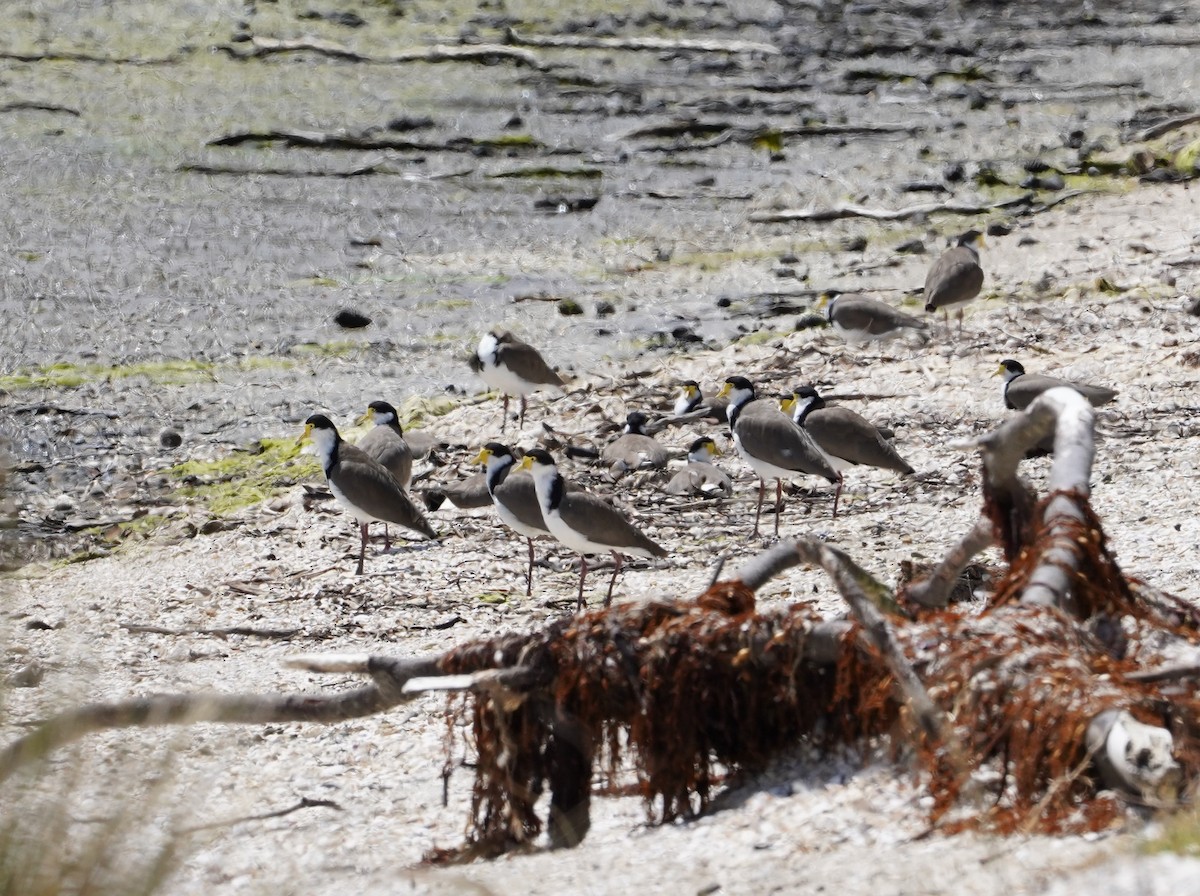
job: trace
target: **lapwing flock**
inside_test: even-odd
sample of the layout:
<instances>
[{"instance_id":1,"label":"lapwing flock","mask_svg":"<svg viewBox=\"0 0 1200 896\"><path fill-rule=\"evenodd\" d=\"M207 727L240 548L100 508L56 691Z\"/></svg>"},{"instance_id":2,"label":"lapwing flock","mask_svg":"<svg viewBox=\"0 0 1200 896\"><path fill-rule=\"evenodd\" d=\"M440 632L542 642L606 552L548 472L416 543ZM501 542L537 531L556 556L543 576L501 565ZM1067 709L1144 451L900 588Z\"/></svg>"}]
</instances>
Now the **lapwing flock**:
<instances>
[{"instance_id":1,"label":"lapwing flock","mask_svg":"<svg viewBox=\"0 0 1200 896\"><path fill-rule=\"evenodd\" d=\"M481 472L457 484L424 492L422 503L411 494L414 458L428 452L428 442L414 450L402 430L396 408L384 400L372 401L358 422L375 424L355 445L344 440L328 415L310 415L298 442L312 445L334 498L359 526L358 574L363 574L370 522L384 523L385 550L391 550L391 527L401 527L435 541L440 538L420 504L433 511L446 501L461 510L491 506L496 527L527 542L526 594L532 594L536 561L534 539L548 538L580 558L576 607L583 609L589 556L612 554L613 566L603 601L608 606L623 560L636 557L652 562L669 555L616 502L567 479L544 445L510 446L501 441L509 420L508 399L518 397L517 436L523 435L528 397L539 391L561 391L567 385L538 349L508 332L490 331L482 335L468 365L504 402L499 421L480 421L480 449L472 462ZM610 482L635 473L640 481L653 480L664 495L725 501L735 493L735 479L717 463L729 445L759 480L752 538L758 538L768 484L775 483L773 536L779 537L784 482L803 477L818 488L823 481L833 488L831 519L838 518L846 472L858 467L874 468L904 477L916 472L892 442L892 433L846 407L828 403L811 384L799 384L782 394L732 370L714 394L706 395L700 383L685 379L668 413L648 408L628 411L622 433L595 453ZM912 336L923 342L931 338L927 321L871 296L844 294L822 299L829 327L850 344ZM955 308L961 335L964 305L980 294L984 279L978 248L984 244L981 233L970 229L931 265L924 286L925 311L942 311L945 338L951 337L947 309ZM1023 410L1041 393L1056 386L1070 386L1098 407L1116 399L1116 390L1026 372L1020 361L1004 359L995 374L1003 378L1003 402L1008 409ZM683 425L700 428L684 457L654 437L661 429Z\"/></svg>"}]
</instances>

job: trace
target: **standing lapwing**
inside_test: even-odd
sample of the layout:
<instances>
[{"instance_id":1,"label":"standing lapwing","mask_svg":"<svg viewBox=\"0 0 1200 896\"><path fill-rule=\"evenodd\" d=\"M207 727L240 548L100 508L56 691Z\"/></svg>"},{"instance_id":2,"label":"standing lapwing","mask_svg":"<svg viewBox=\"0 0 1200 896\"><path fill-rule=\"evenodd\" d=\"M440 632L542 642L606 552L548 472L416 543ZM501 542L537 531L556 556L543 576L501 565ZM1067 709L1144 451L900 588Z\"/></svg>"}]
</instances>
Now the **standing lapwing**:
<instances>
[{"instance_id":1,"label":"standing lapwing","mask_svg":"<svg viewBox=\"0 0 1200 896\"><path fill-rule=\"evenodd\" d=\"M839 475L826 455L809 434L802 429L771 400L756 400L754 386L744 376L730 376L720 394L729 398L729 420L735 448L760 478L759 495L752 537L757 537L765 488L767 479L776 479L777 491L774 534L778 537L779 519L782 509L782 480L801 473L820 476L834 484L839 484Z\"/></svg>"},{"instance_id":2,"label":"standing lapwing","mask_svg":"<svg viewBox=\"0 0 1200 896\"><path fill-rule=\"evenodd\" d=\"M388 469L406 491L410 487L412 476L413 452L405 438L399 422L397 410L387 401L372 401L364 415L357 420L357 424L372 423L372 428L356 443L357 447ZM390 533L385 522L385 548L390 550Z\"/></svg>"},{"instance_id":3,"label":"standing lapwing","mask_svg":"<svg viewBox=\"0 0 1200 896\"><path fill-rule=\"evenodd\" d=\"M603 499L577 488L568 489L550 454L542 449L533 449L524 456L522 467L531 471L544 521L551 534L566 547L580 554L581 564L577 608L584 608L583 590L587 568L587 555L608 551L614 555L614 569L605 600L605 607L611 603L612 593L623 555L637 555L648 559L666 556L666 550L639 531L624 515Z\"/></svg>"},{"instance_id":4,"label":"standing lapwing","mask_svg":"<svg viewBox=\"0 0 1200 896\"><path fill-rule=\"evenodd\" d=\"M482 337L474 355L470 359L470 366L490 388L500 391L503 397L503 409L502 432L506 424L509 396L515 395L520 397L520 412L519 425L523 428L526 406L526 396L539 389L549 387L559 388L565 385L557 373L550 368L537 349L508 332L492 331Z\"/></svg>"},{"instance_id":5,"label":"standing lapwing","mask_svg":"<svg viewBox=\"0 0 1200 896\"><path fill-rule=\"evenodd\" d=\"M487 490L497 515L504 524L527 539L528 547L527 595L531 595L533 571L535 559L533 539L550 533L544 520L533 478L525 471L517 468L517 460L508 447L496 442L488 442L473 462L484 464Z\"/></svg>"},{"instance_id":6,"label":"standing lapwing","mask_svg":"<svg viewBox=\"0 0 1200 896\"><path fill-rule=\"evenodd\" d=\"M856 465L870 466L909 475L915 472L876 427L856 412L840 406L828 407L822 396L811 385L797 388L787 399L792 419L814 438L839 473ZM834 505L835 517L843 483L839 480Z\"/></svg>"},{"instance_id":7,"label":"standing lapwing","mask_svg":"<svg viewBox=\"0 0 1200 896\"><path fill-rule=\"evenodd\" d=\"M980 264L978 248L985 246L983 236L979 231L969 230L958 237L956 245L945 252L934 262L927 275L924 288L925 310L932 313L941 308L946 316L948 307L957 306L958 332L961 337L963 316L963 305L979 295L984 279L984 273ZM945 323L948 332L948 318Z\"/></svg>"},{"instance_id":8,"label":"standing lapwing","mask_svg":"<svg viewBox=\"0 0 1200 896\"><path fill-rule=\"evenodd\" d=\"M305 428L297 443L312 442L331 491L338 502L355 517L359 525L361 541L356 573L362 575L369 522L376 521L399 524L436 540L438 536L397 480L384 466L357 447L343 440L329 417L315 413L305 421Z\"/></svg>"}]
</instances>

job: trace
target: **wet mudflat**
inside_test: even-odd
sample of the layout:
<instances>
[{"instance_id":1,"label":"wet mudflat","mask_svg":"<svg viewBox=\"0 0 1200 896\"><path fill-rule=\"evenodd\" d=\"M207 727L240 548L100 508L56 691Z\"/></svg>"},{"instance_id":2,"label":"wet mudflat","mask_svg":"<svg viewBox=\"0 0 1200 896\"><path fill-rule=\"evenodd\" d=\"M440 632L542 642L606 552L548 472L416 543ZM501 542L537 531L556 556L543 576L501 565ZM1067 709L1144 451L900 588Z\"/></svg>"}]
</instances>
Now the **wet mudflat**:
<instances>
[{"instance_id":1,"label":"wet mudflat","mask_svg":"<svg viewBox=\"0 0 1200 896\"><path fill-rule=\"evenodd\" d=\"M38 658L48 684L16 692L13 717L35 719L72 692L71 666L90 668L89 697L157 690L325 686L278 672L279 657L296 650L440 650L453 640L543 622L570 609L575 578L568 554L554 552L537 572L545 590L529 602L514 591L524 557L480 515L438 516L447 544L370 558L366 579L350 577L351 524L300 488L321 478L284 451L313 409L347 422L377 396L406 406L407 422L444 440L446 466L424 474L451 482L499 420L462 358L489 325L511 326L573 379L514 442L599 445L633 404L664 411L682 374L713 386L737 367L784 387L817 380L825 392L883 397L853 406L890 427L924 479L862 486L836 525L827 521L829 495L789 505L784 533L815 530L890 570L915 554L934 556L977 512L973 461L944 445L986 430L1003 416L989 374L1002 356L1122 387L1120 408L1108 417L1096 499L1130 568L1195 597L1194 518L1186 496L1199 413L1195 407L1195 201L1184 184L1195 125L1146 131L1194 112L1200 13L1142 2L1064 12L1036 5L658 4L627 6L279 3L44 4L0 14L0 175L5 263L0 285L0 430L13 463L5 511L22 557L75 556L72 568L39 567L17 583L19 636L13 664ZM289 803L297 793L336 796L346 813L284 824L243 840L217 832L181 874L180 893L227 883L275 891L299 869L326 888L367 879L382 893L430 846L454 841L467 811L463 789L440 809L441 727L435 710L384 723L401 748L368 723L323 731L262 730L228 753L229 732L207 731L186 742L185 781L206 783L216 821ZM688 884L791 886L798 868L829 884L923 826L911 790L883 791L888 772L849 776L835 761L798 789L834 790L838 807L753 794L751 810L706 821L730 847L730 862L710 864L695 828L645 832L649 847L686 858ZM967 337L855 356L824 330L803 329L821 292L868 290L915 313L929 259L966 226L990 227L984 295L968 312ZM753 479L730 458L735 500L665 513L654 481L611 482L579 463L573 473L620 494L675 556L666 569L627 570L620 592L703 588L717 549L747 551ZM611 868L643 815L635 801L613 801L585 861ZM547 856L499 863L504 889L545 890L571 873ZM299 632L293 644L139 632L122 624L184 631L241 624ZM1023 857L1030 869L1097 858L1074 840ZM946 870L919 846L892 857L900 879ZM962 892L1020 892L988 859L989 878L954 877ZM808 572L768 598L837 600ZM359 330L335 322L349 308L371 319ZM664 435L677 454L691 437Z\"/></svg>"}]
</instances>

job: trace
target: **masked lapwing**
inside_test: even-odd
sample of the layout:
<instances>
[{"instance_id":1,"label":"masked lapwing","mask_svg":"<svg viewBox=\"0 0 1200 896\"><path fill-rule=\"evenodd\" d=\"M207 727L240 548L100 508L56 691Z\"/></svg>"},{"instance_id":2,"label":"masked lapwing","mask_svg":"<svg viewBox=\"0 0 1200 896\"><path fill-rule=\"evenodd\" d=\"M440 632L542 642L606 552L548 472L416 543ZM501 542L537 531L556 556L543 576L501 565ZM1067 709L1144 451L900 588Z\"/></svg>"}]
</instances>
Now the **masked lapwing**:
<instances>
[{"instance_id":1,"label":"masked lapwing","mask_svg":"<svg viewBox=\"0 0 1200 896\"><path fill-rule=\"evenodd\" d=\"M542 449L532 449L523 459L522 468L531 470L543 519L551 534L566 547L580 554L581 566L577 605L581 610L584 606L583 591L587 568L587 555L610 551L614 558L614 568L605 599L605 607L610 604L616 578L620 570L623 555L635 555L649 559L666 556L666 550L638 530L624 515L603 499L577 488L568 489L550 454Z\"/></svg>"},{"instance_id":2,"label":"masked lapwing","mask_svg":"<svg viewBox=\"0 0 1200 896\"><path fill-rule=\"evenodd\" d=\"M508 332L492 331L483 336L470 360L470 366L490 388L501 392L503 399L503 411L502 432L506 424L509 397L514 395L520 398L519 425L523 427L526 407L526 396L542 388L561 388L564 384L560 377L547 363L537 349Z\"/></svg>"},{"instance_id":3,"label":"masked lapwing","mask_svg":"<svg viewBox=\"0 0 1200 896\"><path fill-rule=\"evenodd\" d=\"M728 401L724 398L705 396L698 382L690 379L681 383L681 391L674 404L673 409L674 416L681 416L697 411L704 411L703 416L709 417L721 423L727 422L727 411Z\"/></svg>"},{"instance_id":4,"label":"masked lapwing","mask_svg":"<svg viewBox=\"0 0 1200 896\"><path fill-rule=\"evenodd\" d=\"M305 428L297 442L312 442L333 496L358 521L361 541L356 573L361 575L363 571L368 524L373 521L399 524L434 539L439 537L394 476L384 466L357 447L343 440L329 417L315 413L305 421Z\"/></svg>"},{"instance_id":5,"label":"masked lapwing","mask_svg":"<svg viewBox=\"0 0 1200 896\"><path fill-rule=\"evenodd\" d=\"M369 404L366 412L357 420L357 424L373 424L371 429L355 444L362 450L389 470L406 491L409 487L412 479L413 453L403 434L395 407L385 401L374 401ZM386 548L390 550L390 534L386 522L384 526Z\"/></svg>"},{"instance_id":6,"label":"masked lapwing","mask_svg":"<svg viewBox=\"0 0 1200 896\"><path fill-rule=\"evenodd\" d=\"M1091 405L1098 407L1113 401L1119 393L1113 389L1068 381L1049 376L1026 373L1022 364L1012 359L1004 359L995 374L1004 378L1003 394L1006 407L1012 410L1024 410L1042 393L1052 388L1063 386L1073 389L1087 399Z\"/></svg>"},{"instance_id":7,"label":"masked lapwing","mask_svg":"<svg viewBox=\"0 0 1200 896\"><path fill-rule=\"evenodd\" d=\"M984 279L978 249L984 246L984 237L978 230L969 230L958 237L956 245L945 252L934 262L927 275L924 288L925 310L931 312L941 309L946 316L948 307L957 306L958 332L962 333L963 305L979 295ZM948 331L948 318L945 325Z\"/></svg>"},{"instance_id":8,"label":"masked lapwing","mask_svg":"<svg viewBox=\"0 0 1200 896\"><path fill-rule=\"evenodd\" d=\"M767 479L775 479L777 487L774 534L778 537L779 519L782 509L782 480L801 474L817 475L836 485L839 481L839 475L828 457L808 434L783 412L775 401L756 398L754 387L744 376L730 376L720 394L729 398L729 422L736 450L760 478L759 494L752 537L757 537Z\"/></svg>"},{"instance_id":9,"label":"masked lapwing","mask_svg":"<svg viewBox=\"0 0 1200 896\"><path fill-rule=\"evenodd\" d=\"M601 453L601 460L609 466L613 474L618 476L627 472L646 469L663 469L667 466L668 455L665 447L648 434L645 428L649 420L645 413L638 411L628 413L622 435L604 447Z\"/></svg>"},{"instance_id":10,"label":"masked lapwing","mask_svg":"<svg viewBox=\"0 0 1200 896\"><path fill-rule=\"evenodd\" d=\"M689 448L687 466L681 470L669 481L664 490L669 494L678 495L696 495L706 497L728 497L732 492L732 484L729 476L712 462L714 458L722 455L712 437L702 437L695 440Z\"/></svg>"},{"instance_id":11,"label":"masked lapwing","mask_svg":"<svg viewBox=\"0 0 1200 896\"><path fill-rule=\"evenodd\" d=\"M834 468L840 473L854 466L869 466L909 475L913 473L913 469L897 452L880 430L856 412L840 406L827 406L822 396L812 386L803 386L785 398L787 405L784 409L817 443L829 458ZM834 506L835 517L843 483L839 480Z\"/></svg>"},{"instance_id":12,"label":"masked lapwing","mask_svg":"<svg viewBox=\"0 0 1200 896\"><path fill-rule=\"evenodd\" d=\"M484 465L487 489L497 515L506 526L526 538L528 546L527 595L531 595L533 571L535 559L533 539L550 533L544 521L534 481L529 473L517 468L517 460L508 447L496 442L488 442L473 461Z\"/></svg>"},{"instance_id":13,"label":"masked lapwing","mask_svg":"<svg viewBox=\"0 0 1200 896\"><path fill-rule=\"evenodd\" d=\"M901 311L882 301L861 295L838 295L829 300L825 309L826 317L831 327L848 343L856 343L874 340L885 340L899 336L906 332L922 332L928 328L925 321Z\"/></svg>"}]
</instances>

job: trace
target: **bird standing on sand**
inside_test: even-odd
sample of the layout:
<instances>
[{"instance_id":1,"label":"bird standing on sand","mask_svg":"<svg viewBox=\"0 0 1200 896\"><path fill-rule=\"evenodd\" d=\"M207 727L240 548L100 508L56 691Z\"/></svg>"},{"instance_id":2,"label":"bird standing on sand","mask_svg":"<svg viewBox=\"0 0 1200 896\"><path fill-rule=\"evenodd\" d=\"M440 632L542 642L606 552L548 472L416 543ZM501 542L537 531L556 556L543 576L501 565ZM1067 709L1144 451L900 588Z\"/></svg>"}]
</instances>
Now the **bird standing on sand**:
<instances>
[{"instance_id":1,"label":"bird standing on sand","mask_svg":"<svg viewBox=\"0 0 1200 896\"><path fill-rule=\"evenodd\" d=\"M782 480L802 473L821 476L831 483L839 484L839 475L826 455L811 437L783 412L774 401L756 399L754 387L744 376L730 376L720 394L729 398L729 422L736 449L760 478L759 495L752 537L757 537L767 479L775 479L777 487L774 534L778 537L779 519L782 509Z\"/></svg>"},{"instance_id":2,"label":"bird standing on sand","mask_svg":"<svg viewBox=\"0 0 1200 896\"><path fill-rule=\"evenodd\" d=\"M795 390L789 398L790 412L793 420L811 435L828 457L839 474L853 466L861 465L894 471L906 475L913 474L913 469L899 454L874 425L857 413L847 408L827 406L822 396L810 385ZM843 484L840 477L833 507L835 518Z\"/></svg>"},{"instance_id":3,"label":"bird standing on sand","mask_svg":"<svg viewBox=\"0 0 1200 896\"><path fill-rule=\"evenodd\" d=\"M360 531L361 541L356 574L363 573L368 524L373 521L399 524L436 540L438 536L397 480L384 466L357 447L343 440L331 420L323 414L314 414L305 421L305 428L297 443L312 442L331 491L338 502L357 519Z\"/></svg>"},{"instance_id":4,"label":"bird standing on sand","mask_svg":"<svg viewBox=\"0 0 1200 896\"><path fill-rule=\"evenodd\" d=\"M620 569L623 555L636 555L649 559L665 556L667 551L638 530L624 515L603 499L577 488L568 489L550 454L542 449L533 449L525 455L521 467L531 471L544 521L551 534L566 547L580 554L581 564L577 608L584 608L583 590L587 568L587 555L610 551L614 558L614 568L604 603L606 607L611 603L613 587Z\"/></svg>"},{"instance_id":5,"label":"bird standing on sand","mask_svg":"<svg viewBox=\"0 0 1200 896\"><path fill-rule=\"evenodd\" d=\"M356 443L358 448L387 468L405 490L409 488L412 476L413 452L404 437L395 407L385 401L375 401L370 403L366 412L355 422L359 424L374 423L373 427ZM385 549L390 550L390 534L387 523L384 523Z\"/></svg>"},{"instance_id":6,"label":"bird standing on sand","mask_svg":"<svg viewBox=\"0 0 1200 896\"><path fill-rule=\"evenodd\" d=\"M601 453L601 459L617 474L640 469L664 469L668 459L666 449L644 430L649 421L646 414L638 411L628 413L622 435L606 446Z\"/></svg>"},{"instance_id":7,"label":"bird standing on sand","mask_svg":"<svg viewBox=\"0 0 1200 896\"><path fill-rule=\"evenodd\" d=\"M544 387L563 387L563 382L534 347L507 332L492 331L483 336L469 363L472 368L490 388L500 391L503 397L502 432L506 424L509 396L515 395L520 397L520 410L519 425L523 427L526 407L526 396Z\"/></svg>"},{"instance_id":8,"label":"bird standing on sand","mask_svg":"<svg viewBox=\"0 0 1200 896\"><path fill-rule=\"evenodd\" d=\"M527 595L531 595L533 570L535 560L533 539L550 533L544 521L534 481L528 473L516 468L516 459L509 448L497 442L488 442L473 462L485 464L487 489L497 515L504 524L527 539L528 546Z\"/></svg>"},{"instance_id":9,"label":"bird standing on sand","mask_svg":"<svg viewBox=\"0 0 1200 896\"><path fill-rule=\"evenodd\" d=\"M923 331L928 328L925 321L903 312L884 302L861 295L839 295L831 299L826 306L826 318L831 326L846 342L855 343L871 340L884 340L896 337L907 331Z\"/></svg>"},{"instance_id":10,"label":"bird standing on sand","mask_svg":"<svg viewBox=\"0 0 1200 896\"><path fill-rule=\"evenodd\" d=\"M979 295L984 279L978 249L984 246L984 237L979 231L969 230L958 237L956 245L945 252L935 261L928 273L924 288L925 310L932 313L941 308L945 316L950 306L957 306L958 332L961 337L963 316L963 305ZM948 318L945 326L948 332Z\"/></svg>"},{"instance_id":11,"label":"bird standing on sand","mask_svg":"<svg viewBox=\"0 0 1200 896\"><path fill-rule=\"evenodd\" d=\"M994 375L1004 376L1003 393L1006 407L1011 410L1024 410L1042 393L1052 388L1065 386L1075 390L1088 400L1091 405L1098 407L1113 401L1119 393L1108 388L1072 382L1044 375L1026 374L1023 365L1012 359L1004 359Z\"/></svg>"},{"instance_id":12,"label":"bird standing on sand","mask_svg":"<svg viewBox=\"0 0 1200 896\"><path fill-rule=\"evenodd\" d=\"M666 493L676 495L698 495L706 497L723 496L728 497L732 492L732 482L727 474L712 463L712 459L721 455L712 437L703 437L695 440L689 448L687 466L673 477L664 489Z\"/></svg>"}]
</instances>

